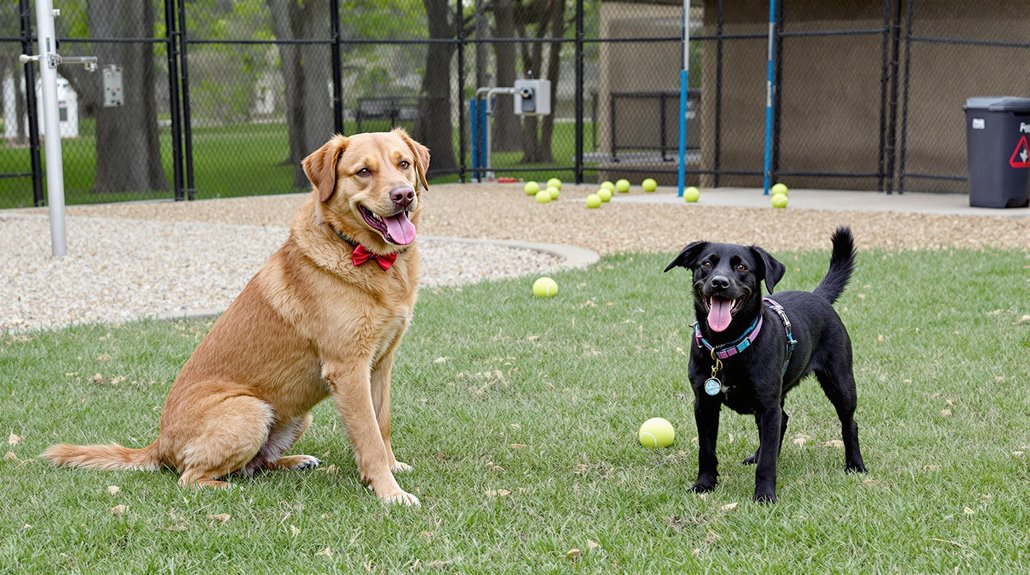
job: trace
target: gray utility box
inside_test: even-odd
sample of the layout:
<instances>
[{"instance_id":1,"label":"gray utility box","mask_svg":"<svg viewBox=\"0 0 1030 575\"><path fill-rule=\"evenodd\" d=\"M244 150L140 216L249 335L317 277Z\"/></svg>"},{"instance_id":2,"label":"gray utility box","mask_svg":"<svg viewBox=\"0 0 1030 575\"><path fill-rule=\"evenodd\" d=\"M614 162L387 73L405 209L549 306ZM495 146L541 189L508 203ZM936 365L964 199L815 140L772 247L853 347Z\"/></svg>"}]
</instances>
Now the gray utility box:
<instances>
[{"instance_id":1,"label":"gray utility box","mask_svg":"<svg viewBox=\"0 0 1030 575\"><path fill-rule=\"evenodd\" d=\"M977 97L968 99L963 108L966 114L968 171L970 190L970 205L974 207L999 208L1027 207L1030 202L1030 133L1030 98L1002 97Z\"/></svg>"}]
</instances>

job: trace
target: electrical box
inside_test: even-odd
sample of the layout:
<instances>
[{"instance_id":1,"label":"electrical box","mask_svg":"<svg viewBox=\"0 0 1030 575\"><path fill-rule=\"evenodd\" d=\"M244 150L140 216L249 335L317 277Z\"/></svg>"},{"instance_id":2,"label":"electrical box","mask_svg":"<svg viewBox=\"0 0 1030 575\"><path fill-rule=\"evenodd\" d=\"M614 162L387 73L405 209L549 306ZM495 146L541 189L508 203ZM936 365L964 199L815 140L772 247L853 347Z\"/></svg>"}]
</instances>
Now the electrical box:
<instances>
[{"instance_id":1,"label":"electrical box","mask_svg":"<svg viewBox=\"0 0 1030 575\"><path fill-rule=\"evenodd\" d=\"M519 115L549 115L551 111L551 84L549 80L531 79L515 80L514 87L514 112Z\"/></svg>"},{"instance_id":2,"label":"electrical box","mask_svg":"<svg viewBox=\"0 0 1030 575\"><path fill-rule=\"evenodd\" d=\"M103 97L103 107L119 107L124 104L123 85L122 71L121 67L114 65L108 65L103 68L102 73Z\"/></svg>"}]
</instances>

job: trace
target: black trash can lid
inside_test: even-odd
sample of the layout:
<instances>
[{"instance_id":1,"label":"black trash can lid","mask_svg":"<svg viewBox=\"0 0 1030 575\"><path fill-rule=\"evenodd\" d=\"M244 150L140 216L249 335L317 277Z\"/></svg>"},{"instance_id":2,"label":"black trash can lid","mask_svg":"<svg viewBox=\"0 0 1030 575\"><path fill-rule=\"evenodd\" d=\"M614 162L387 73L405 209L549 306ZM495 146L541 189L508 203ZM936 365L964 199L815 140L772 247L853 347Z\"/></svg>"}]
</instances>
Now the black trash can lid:
<instances>
[{"instance_id":1,"label":"black trash can lid","mask_svg":"<svg viewBox=\"0 0 1030 575\"><path fill-rule=\"evenodd\" d=\"M1018 112L1030 112L1030 98L1014 97L974 97L968 99L963 107L964 110L974 109L975 110L985 110L995 112L1013 111Z\"/></svg>"}]
</instances>

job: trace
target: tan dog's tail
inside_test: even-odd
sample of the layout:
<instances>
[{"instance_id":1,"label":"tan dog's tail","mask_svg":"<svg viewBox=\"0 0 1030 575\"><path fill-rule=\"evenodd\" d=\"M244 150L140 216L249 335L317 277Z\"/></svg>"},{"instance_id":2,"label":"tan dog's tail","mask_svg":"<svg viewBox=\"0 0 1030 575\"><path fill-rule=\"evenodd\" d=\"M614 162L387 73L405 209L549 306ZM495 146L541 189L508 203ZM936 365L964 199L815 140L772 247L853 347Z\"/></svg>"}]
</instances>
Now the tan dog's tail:
<instances>
[{"instance_id":1,"label":"tan dog's tail","mask_svg":"<svg viewBox=\"0 0 1030 575\"><path fill-rule=\"evenodd\" d=\"M106 470L156 470L160 468L160 460L157 441L144 448L140 449L127 448L117 444L97 445L79 445L59 444L51 446L41 456L56 464L85 469Z\"/></svg>"}]
</instances>

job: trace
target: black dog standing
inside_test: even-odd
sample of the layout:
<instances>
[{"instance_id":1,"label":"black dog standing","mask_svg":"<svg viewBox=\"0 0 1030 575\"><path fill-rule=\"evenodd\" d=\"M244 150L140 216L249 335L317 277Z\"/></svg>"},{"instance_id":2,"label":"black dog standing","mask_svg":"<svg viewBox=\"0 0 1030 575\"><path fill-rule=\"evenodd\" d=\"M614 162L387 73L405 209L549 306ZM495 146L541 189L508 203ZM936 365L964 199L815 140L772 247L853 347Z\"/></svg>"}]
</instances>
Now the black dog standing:
<instances>
[{"instance_id":1,"label":"black dog standing","mask_svg":"<svg viewBox=\"0 0 1030 575\"><path fill-rule=\"evenodd\" d=\"M839 227L832 236L832 254L828 272L813 292L792 291L778 293L774 299L762 297L761 284L763 279L770 294L785 272L784 266L760 247L699 241L688 244L664 271L680 266L691 270L696 320L688 373L695 396L694 410L699 439L699 472L691 491L704 493L714 489L718 479L716 447L721 404L743 414L754 414L759 432L759 449L743 463L757 463L754 501L776 502L776 464L789 416L783 411L785 394L807 375L814 373L841 420L846 472L865 472L853 415L856 408L856 388L853 374L851 342L845 327L831 304L843 293L854 268L854 242L849 227Z\"/></svg>"}]
</instances>

